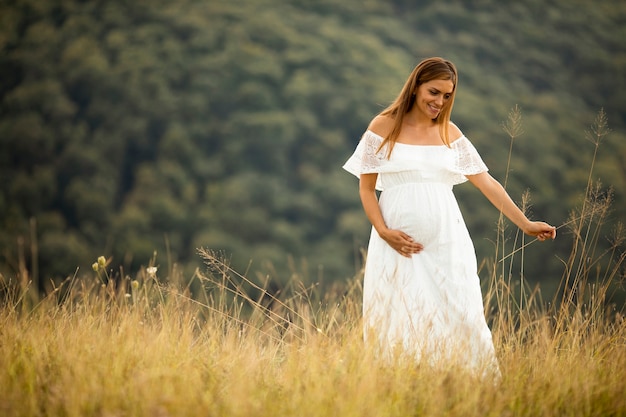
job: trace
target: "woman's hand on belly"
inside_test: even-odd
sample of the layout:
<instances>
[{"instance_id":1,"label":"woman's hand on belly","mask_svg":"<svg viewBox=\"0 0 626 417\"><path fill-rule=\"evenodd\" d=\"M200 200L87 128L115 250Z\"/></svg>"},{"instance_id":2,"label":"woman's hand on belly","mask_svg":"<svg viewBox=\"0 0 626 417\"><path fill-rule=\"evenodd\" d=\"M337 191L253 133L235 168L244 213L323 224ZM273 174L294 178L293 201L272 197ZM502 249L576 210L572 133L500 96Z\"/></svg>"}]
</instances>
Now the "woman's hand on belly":
<instances>
[{"instance_id":1,"label":"woman's hand on belly","mask_svg":"<svg viewBox=\"0 0 626 417\"><path fill-rule=\"evenodd\" d=\"M402 256L409 257L423 250L423 245L414 241L409 235L399 230L391 229L387 229L383 232L379 233L380 237Z\"/></svg>"}]
</instances>

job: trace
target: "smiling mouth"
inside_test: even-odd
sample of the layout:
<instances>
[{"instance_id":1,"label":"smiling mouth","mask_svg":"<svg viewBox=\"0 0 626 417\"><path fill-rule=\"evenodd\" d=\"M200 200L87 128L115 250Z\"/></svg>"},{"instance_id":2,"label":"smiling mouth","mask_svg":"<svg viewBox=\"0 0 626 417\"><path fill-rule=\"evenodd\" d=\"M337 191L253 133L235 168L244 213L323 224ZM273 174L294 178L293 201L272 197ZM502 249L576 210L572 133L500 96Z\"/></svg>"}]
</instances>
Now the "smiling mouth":
<instances>
[{"instance_id":1,"label":"smiling mouth","mask_svg":"<svg viewBox=\"0 0 626 417\"><path fill-rule=\"evenodd\" d=\"M441 109L436 107L431 106L433 105L428 105L428 106L431 110L432 111L435 113L439 113Z\"/></svg>"}]
</instances>

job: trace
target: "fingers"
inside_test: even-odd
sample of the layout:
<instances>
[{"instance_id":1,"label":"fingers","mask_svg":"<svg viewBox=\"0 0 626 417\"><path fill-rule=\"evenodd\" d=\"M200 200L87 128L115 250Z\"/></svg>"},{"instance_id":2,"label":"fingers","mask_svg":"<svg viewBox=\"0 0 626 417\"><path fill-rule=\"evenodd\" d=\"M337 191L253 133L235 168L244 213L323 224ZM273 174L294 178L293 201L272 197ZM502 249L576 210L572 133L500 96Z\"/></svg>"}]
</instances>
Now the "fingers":
<instances>
[{"instance_id":1,"label":"fingers","mask_svg":"<svg viewBox=\"0 0 626 417\"><path fill-rule=\"evenodd\" d=\"M557 232L556 227L552 227L552 229L549 235L549 236L551 239L555 239L556 237Z\"/></svg>"},{"instance_id":2,"label":"fingers","mask_svg":"<svg viewBox=\"0 0 626 417\"><path fill-rule=\"evenodd\" d=\"M407 246L402 246L399 248L395 250L401 255L406 257L410 257L414 254L421 252L422 248L421 246L417 247L411 246L413 247Z\"/></svg>"},{"instance_id":3,"label":"fingers","mask_svg":"<svg viewBox=\"0 0 626 417\"><path fill-rule=\"evenodd\" d=\"M556 237L556 227L551 226L547 225L548 229L549 230L542 232L544 239L555 239Z\"/></svg>"},{"instance_id":4,"label":"fingers","mask_svg":"<svg viewBox=\"0 0 626 417\"><path fill-rule=\"evenodd\" d=\"M536 234L537 239L541 241L543 241L547 239L555 239L556 237L556 227L550 226L546 224L544 228Z\"/></svg>"},{"instance_id":5,"label":"fingers","mask_svg":"<svg viewBox=\"0 0 626 417\"><path fill-rule=\"evenodd\" d=\"M414 254L416 254L423 250L423 246L419 243L414 241L411 237L407 235L403 235L401 240L400 245L396 250L403 256L410 257Z\"/></svg>"},{"instance_id":6,"label":"fingers","mask_svg":"<svg viewBox=\"0 0 626 417\"><path fill-rule=\"evenodd\" d=\"M410 251L417 252L421 251L423 249L423 245L419 243L412 240L405 242L404 247L406 251Z\"/></svg>"},{"instance_id":7,"label":"fingers","mask_svg":"<svg viewBox=\"0 0 626 417\"><path fill-rule=\"evenodd\" d=\"M410 250L410 249L406 247L402 247L396 250L401 255L405 257L410 258L411 256L420 252L420 250Z\"/></svg>"},{"instance_id":8,"label":"fingers","mask_svg":"<svg viewBox=\"0 0 626 417\"><path fill-rule=\"evenodd\" d=\"M385 239L389 245L401 255L405 257L410 257L415 254L419 253L423 249L423 245L419 243L414 241L414 239L405 233L397 230L395 230L385 236Z\"/></svg>"}]
</instances>

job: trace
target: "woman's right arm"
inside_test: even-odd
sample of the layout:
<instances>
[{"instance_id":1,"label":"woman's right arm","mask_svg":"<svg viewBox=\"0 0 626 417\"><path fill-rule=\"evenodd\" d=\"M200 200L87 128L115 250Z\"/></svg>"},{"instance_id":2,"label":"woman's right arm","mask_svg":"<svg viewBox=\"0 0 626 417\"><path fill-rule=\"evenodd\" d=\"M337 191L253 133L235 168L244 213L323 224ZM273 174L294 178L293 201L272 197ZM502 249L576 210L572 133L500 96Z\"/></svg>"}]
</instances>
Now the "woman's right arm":
<instances>
[{"instance_id":1,"label":"woman's right arm","mask_svg":"<svg viewBox=\"0 0 626 417\"><path fill-rule=\"evenodd\" d=\"M386 225L382 215L376 194L375 187L378 173L360 174L359 193L364 210L369 220L381 238L385 241L395 250L403 256L408 257L415 253L419 253L423 249L422 245L416 242L407 234L399 230L389 229Z\"/></svg>"}]
</instances>

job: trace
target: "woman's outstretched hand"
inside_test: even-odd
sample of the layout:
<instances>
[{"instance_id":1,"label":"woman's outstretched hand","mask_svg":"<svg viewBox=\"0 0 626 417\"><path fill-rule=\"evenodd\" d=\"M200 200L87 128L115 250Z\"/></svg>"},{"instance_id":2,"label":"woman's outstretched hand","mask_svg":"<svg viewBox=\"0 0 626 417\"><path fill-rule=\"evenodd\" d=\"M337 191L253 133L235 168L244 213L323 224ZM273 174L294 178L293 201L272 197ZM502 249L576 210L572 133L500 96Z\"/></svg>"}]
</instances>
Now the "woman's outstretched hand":
<instances>
[{"instance_id":1,"label":"woman's outstretched hand","mask_svg":"<svg viewBox=\"0 0 626 417\"><path fill-rule=\"evenodd\" d=\"M556 235L556 227L550 225L544 222L537 222L530 222L528 227L524 231L527 235L535 236L538 240L543 241L547 239L555 239Z\"/></svg>"},{"instance_id":2,"label":"woman's outstretched hand","mask_svg":"<svg viewBox=\"0 0 626 417\"><path fill-rule=\"evenodd\" d=\"M380 234L381 238L386 241L389 245L401 255L406 257L410 257L414 254L418 253L423 249L423 245L415 241L407 234L399 230L389 229Z\"/></svg>"}]
</instances>

